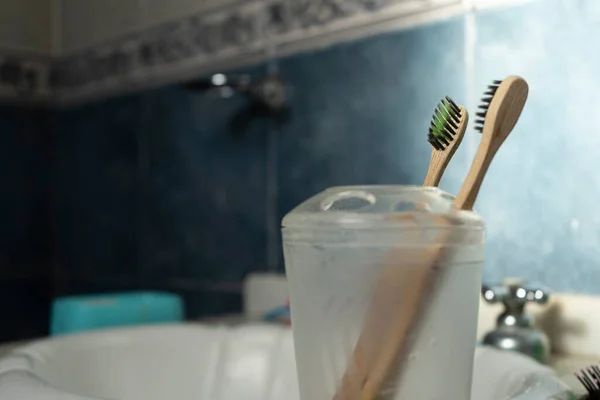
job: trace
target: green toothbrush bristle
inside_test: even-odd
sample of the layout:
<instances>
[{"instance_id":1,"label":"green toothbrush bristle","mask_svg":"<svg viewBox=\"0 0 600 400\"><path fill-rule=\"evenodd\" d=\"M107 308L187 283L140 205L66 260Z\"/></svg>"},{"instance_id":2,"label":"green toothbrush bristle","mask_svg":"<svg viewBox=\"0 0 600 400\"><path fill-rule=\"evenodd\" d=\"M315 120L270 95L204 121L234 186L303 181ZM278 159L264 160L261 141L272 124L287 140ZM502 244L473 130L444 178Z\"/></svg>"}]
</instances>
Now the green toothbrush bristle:
<instances>
[{"instance_id":1,"label":"green toothbrush bristle","mask_svg":"<svg viewBox=\"0 0 600 400\"><path fill-rule=\"evenodd\" d=\"M434 112L429 130L428 140L436 150L443 150L454 140L454 136L456 135L461 118L460 108L458 106L450 97L447 96L439 102Z\"/></svg>"}]
</instances>

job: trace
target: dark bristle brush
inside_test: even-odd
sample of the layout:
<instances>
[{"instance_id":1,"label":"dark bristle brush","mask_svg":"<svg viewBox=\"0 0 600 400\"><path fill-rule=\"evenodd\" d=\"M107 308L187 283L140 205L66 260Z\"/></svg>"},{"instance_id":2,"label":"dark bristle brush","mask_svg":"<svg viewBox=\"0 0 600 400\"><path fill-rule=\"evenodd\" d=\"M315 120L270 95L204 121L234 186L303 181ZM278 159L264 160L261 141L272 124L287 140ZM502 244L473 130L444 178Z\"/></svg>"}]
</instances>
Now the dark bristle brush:
<instances>
[{"instance_id":1,"label":"dark bristle brush","mask_svg":"<svg viewBox=\"0 0 600 400\"><path fill-rule=\"evenodd\" d=\"M584 396L581 400L600 400L600 369L597 365L593 365L581 370L580 369L580 373L574 373L575 376L584 387L588 394Z\"/></svg>"},{"instance_id":2,"label":"dark bristle brush","mask_svg":"<svg viewBox=\"0 0 600 400\"><path fill-rule=\"evenodd\" d=\"M447 166L455 153L463 138L468 122L468 113L464 107L456 104L450 97L447 96L440 101L434 112L431 122L428 135L428 141L433 147L429 166L423 186L437 187Z\"/></svg>"},{"instance_id":3,"label":"dark bristle brush","mask_svg":"<svg viewBox=\"0 0 600 400\"><path fill-rule=\"evenodd\" d=\"M475 122L475 129L481 133L483 132L483 128L485 120L491 101L499 87L502 82L501 80L494 80L491 85L488 86L487 91L482 95L484 96L481 100L482 104L478 107L479 111L475 115L479 118Z\"/></svg>"},{"instance_id":4,"label":"dark bristle brush","mask_svg":"<svg viewBox=\"0 0 600 400\"><path fill-rule=\"evenodd\" d=\"M431 244L411 253L401 246L391 251L385 265L390 267L382 268L374 291L375 295L365 318L363 328L350 361L338 387L334 400L374 400L380 397L382 388L387 379L393 378L398 371L407 366L407 353L410 343L408 337L423 317L420 313L428 287L432 281L433 272L438 265L443 265L453 230L443 230L431 240ZM512 131L520 116L528 95L528 86L525 80L515 75L503 80L485 93L484 102L486 111L483 123L482 136L477 152L466 177L457 195L452 202L453 210L472 210L486 173L496 153ZM398 268L399 265L412 265L411 284L405 286L406 278L403 268ZM389 316L385 329L381 328L381 315ZM399 388L395 388L394 393L385 396L394 399ZM444 223L448 225L452 223L449 218L444 218ZM494 94L488 99L491 90Z\"/></svg>"}]
</instances>

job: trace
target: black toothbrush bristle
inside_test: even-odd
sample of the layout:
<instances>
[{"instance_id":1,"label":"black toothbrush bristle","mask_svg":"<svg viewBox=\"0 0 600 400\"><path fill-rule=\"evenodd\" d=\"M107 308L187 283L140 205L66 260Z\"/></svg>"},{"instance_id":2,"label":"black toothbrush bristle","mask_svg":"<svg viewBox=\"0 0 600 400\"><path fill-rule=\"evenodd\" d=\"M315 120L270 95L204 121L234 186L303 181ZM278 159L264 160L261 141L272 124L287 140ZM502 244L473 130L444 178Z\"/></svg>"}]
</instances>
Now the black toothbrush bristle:
<instances>
[{"instance_id":1,"label":"black toothbrush bristle","mask_svg":"<svg viewBox=\"0 0 600 400\"><path fill-rule=\"evenodd\" d=\"M579 373L574 373L575 376L584 387L588 393L584 400L600 400L600 367L593 365L583 369L581 369Z\"/></svg>"},{"instance_id":2,"label":"black toothbrush bristle","mask_svg":"<svg viewBox=\"0 0 600 400\"><path fill-rule=\"evenodd\" d=\"M461 111L459 107L450 97L447 96L439 102L434 112L429 129L428 138L429 143L437 150L442 151L453 141L461 122Z\"/></svg>"},{"instance_id":3,"label":"black toothbrush bristle","mask_svg":"<svg viewBox=\"0 0 600 400\"><path fill-rule=\"evenodd\" d=\"M500 80L494 80L491 85L489 85L483 95L484 96L481 100L481 104L479 106L480 111L475 114L481 119L475 120L475 130L483 133L483 127L488 110L491 102L499 86L503 82Z\"/></svg>"}]
</instances>

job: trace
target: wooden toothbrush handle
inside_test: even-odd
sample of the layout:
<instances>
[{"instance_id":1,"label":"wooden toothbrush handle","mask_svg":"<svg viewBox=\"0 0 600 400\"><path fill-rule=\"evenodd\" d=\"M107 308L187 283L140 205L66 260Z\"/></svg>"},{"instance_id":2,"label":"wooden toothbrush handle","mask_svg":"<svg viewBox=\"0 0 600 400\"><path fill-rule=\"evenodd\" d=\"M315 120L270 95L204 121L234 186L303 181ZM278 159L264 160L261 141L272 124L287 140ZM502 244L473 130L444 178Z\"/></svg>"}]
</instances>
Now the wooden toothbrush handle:
<instances>
[{"instance_id":1,"label":"wooden toothbrush handle","mask_svg":"<svg viewBox=\"0 0 600 400\"><path fill-rule=\"evenodd\" d=\"M406 338L418 320L416 316L421 309L425 292L435 277L433 275L435 266L443 259L442 247L438 246L429 249L424 253L424 257L416 257L414 265L419 266L425 266L425 268L416 268L411 276L411 284L407 290L406 296L402 302L402 312L398 313L396 319L384 338L380 338L381 353L374 363L369 366L364 385L361 400L374 400L382 385L392 371L398 359L402 359L401 355L406 349L408 344ZM467 176L457 196L453 202L454 208L471 211L486 173L493 158L502 142L487 140L483 140ZM446 243L449 238L443 234L436 238L435 243ZM450 222L445 218L445 222L448 226Z\"/></svg>"},{"instance_id":2,"label":"wooden toothbrush handle","mask_svg":"<svg viewBox=\"0 0 600 400\"><path fill-rule=\"evenodd\" d=\"M502 142L498 143L489 139L489 137L484 136L480 144L479 148L465 180L453 202L453 206L457 209L462 210L473 210L474 204L476 200L482 183L490 164L494 157Z\"/></svg>"},{"instance_id":3,"label":"wooden toothbrush handle","mask_svg":"<svg viewBox=\"0 0 600 400\"><path fill-rule=\"evenodd\" d=\"M452 204L455 208L463 210L472 210L484 178L491 162L495 155L518 121L528 96L528 86L526 81L519 77L513 76L502 81L492 98L485 116L485 123L483 127L482 138L478 149L465 180Z\"/></svg>"},{"instance_id":4,"label":"wooden toothbrush handle","mask_svg":"<svg viewBox=\"0 0 600 400\"><path fill-rule=\"evenodd\" d=\"M398 367L398 362L405 359L406 352L411 344L407 337L416 328L415 323L419 321L417 314L422 311L427 288L431 287L435 278L435 269L441 260L442 246L434 246L424 250L417 250L404 265L396 266L396 269L410 269L410 285L405 286L400 306L396 313L392 315L393 322L384 333L384 337L379 342L380 351L379 356L370 367L368 376L363 388L363 395L362 400L375 400L383 384ZM437 243L443 243L448 239L446 233L442 233L436 240ZM400 259L406 260L405 253Z\"/></svg>"},{"instance_id":5,"label":"wooden toothbrush handle","mask_svg":"<svg viewBox=\"0 0 600 400\"><path fill-rule=\"evenodd\" d=\"M408 250L404 249L393 250L388 264L382 268L376 287L376 291L367 314L360 337L355 348L351 362L344 375L334 400L375 400L385 381L394 369L407 340L407 336L417 319L416 314L421 310L422 298L432 278L433 267L440 256L441 247L435 246L425 250L421 249ZM438 243L443 243L447 239L445 233L440 235ZM410 280L410 285L405 284Z\"/></svg>"},{"instance_id":6,"label":"wooden toothbrush handle","mask_svg":"<svg viewBox=\"0 0 600 400\"><path fill-rule=\"evenodd\" d=\"M428 171L424 181L423 186L430 187L437 187L441 180L443 174L449 162L450 158L443 152L438 151L433 148L432 152Z\"/></svg>"},{"instance_id":7,"label":"wooden toothbrush handle","mask_svg":"<svg viewBox=\"0 0 600 400\"><path fill-rule=\"evenodd\" d=\"M408 255L406 249L393 251L390 263L382 268L373 299L366 317L361 334L355 348L351 362L344 374L334 400L373 400L398 359L398 355L414 320L420 300L430 276L430 269L424 268L414 271L414 283L400 300L399 293L407 291L401 287L406 281L406 265L398 265L399 260L413 262L421 260L414 265L422 265L425 261L427 266L434 265L438 251L430 248L424 257L421 249L417 257ZM444 150L432 150L428 171L423 186L430 187L437 187L446 168L461 142L468 124L468 113L463 106L459 106L462 116L456 136ZM414 211L394 216L395 220L415 219L420 211L428 210L428 204L424 202L416 202ZM386 317L393 320L382 329L381 319ZM443 224L448 222L444 217L439 222ZM407 310L399 314L398 310Z\"/></svg>"}]
</instances>

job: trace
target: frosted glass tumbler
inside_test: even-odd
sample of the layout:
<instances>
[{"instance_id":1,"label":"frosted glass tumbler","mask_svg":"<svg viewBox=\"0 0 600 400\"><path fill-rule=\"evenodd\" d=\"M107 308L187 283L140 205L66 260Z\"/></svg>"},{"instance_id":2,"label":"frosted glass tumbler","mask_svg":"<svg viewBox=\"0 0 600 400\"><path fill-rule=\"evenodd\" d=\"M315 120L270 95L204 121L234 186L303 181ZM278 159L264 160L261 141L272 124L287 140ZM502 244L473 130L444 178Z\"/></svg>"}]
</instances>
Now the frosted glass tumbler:
<instances>
[{"instance_id":1,"label":"frosted glass tumbler","mask_svg":"<svg viewBox=\"0 0 600 400\"><path fill-rule=\"evenodd\" d=\"M456 210L451 207L452 197L439 189L416 186L359 186L330 188L302 203L283 219L282 228L285 263L289 283L291 312L301 400L354 400L354 395L345 394L343 387L355 385L361 391L365 384L380 379L376 398L382 400L469 400L470 396L484 246L484 223L476 213ZM404 339L394 345L401 333L398 328L398 320L411 320ZM415 287L424 287L415 303ZM425 263L423 254L436 254ZM386 358L391 360L385 368L380 367Z\"/></svg>"}]
</instances>

